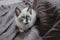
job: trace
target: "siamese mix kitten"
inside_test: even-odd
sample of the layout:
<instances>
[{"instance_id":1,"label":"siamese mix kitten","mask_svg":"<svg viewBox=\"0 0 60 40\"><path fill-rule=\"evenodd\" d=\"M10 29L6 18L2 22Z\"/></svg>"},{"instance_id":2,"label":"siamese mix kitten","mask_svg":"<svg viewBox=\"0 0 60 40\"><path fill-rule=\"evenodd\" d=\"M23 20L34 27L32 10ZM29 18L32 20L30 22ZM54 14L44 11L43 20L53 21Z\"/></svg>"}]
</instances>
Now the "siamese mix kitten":
<instances>
[{"instance_id":1,"label":"siamese mix kitten","mask_svg":"<svg viewBox=\"0 0 60 40\"><path fill-rule=\"evenodd\" d=\"M27 30L32 27L35 23L36 19L36 13L33 9L29 7L25 8L21 11L17 6L15 9L16 14L15 18L16 24L18 27L20 32L23 32Z\"/></svg>"}]
</instances>

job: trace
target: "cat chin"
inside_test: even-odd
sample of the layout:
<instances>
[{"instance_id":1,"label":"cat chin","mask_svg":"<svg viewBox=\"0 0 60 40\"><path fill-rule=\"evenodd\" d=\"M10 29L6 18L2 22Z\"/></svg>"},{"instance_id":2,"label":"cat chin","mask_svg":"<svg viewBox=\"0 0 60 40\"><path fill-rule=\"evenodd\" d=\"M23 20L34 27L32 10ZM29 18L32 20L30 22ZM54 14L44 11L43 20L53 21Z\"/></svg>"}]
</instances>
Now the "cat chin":
<instances>
[{"instance_id":1,"label":"cat chin","mask_svg":"<svg viewBox=\"0 0 60 40\"><path fill-rule=\"evenodd\" d=\"M19 29L20 32L24 32L24 30Z\"/></svg>"},{"instance_id":2,"label":"cat chin","mask_svg":"<svg viewBox=\"0 0 60 40\"><path fill-rule=\"evenodd\" d=\"M24 31L29 29L31 27L28 25L21 25L18 27L20 32L24 32ZM18 26L18 25L17 24L17 26Z\"/></svg>"}]
</instances>

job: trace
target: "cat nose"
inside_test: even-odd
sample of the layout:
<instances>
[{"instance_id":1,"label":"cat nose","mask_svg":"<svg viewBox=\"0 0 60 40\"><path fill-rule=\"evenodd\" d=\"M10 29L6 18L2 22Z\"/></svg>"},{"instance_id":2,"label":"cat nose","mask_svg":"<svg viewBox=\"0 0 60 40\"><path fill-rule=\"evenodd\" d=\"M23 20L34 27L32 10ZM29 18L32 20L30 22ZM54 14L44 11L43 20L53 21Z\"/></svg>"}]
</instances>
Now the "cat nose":
<instances>
[{"instance_id":1,"label":"cat nose","mask_svg":"<svg viewBox=\"0 0 60 40\"><path fill-rule=\"evenodd\" d=\"M24 24L29 24L27 22Z\"/></svg>"}]
</instances>

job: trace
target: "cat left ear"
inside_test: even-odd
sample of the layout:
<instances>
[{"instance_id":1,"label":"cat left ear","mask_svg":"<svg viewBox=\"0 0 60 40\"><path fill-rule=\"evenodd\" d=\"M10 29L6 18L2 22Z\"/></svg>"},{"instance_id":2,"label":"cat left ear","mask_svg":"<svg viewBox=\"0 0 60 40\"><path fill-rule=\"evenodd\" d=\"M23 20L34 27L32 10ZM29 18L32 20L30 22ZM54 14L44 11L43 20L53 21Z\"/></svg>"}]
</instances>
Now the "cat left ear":
<instances>
[{"instance_id":1,"label":"cat left ear","mask_svg":"<svg viewBox=\"0 0 60 40\"><path fill-rule=\"evenodd\" d=\"M32 13L32 9L30 7L26 10L30 12L31 15Z\"/></svg>"},{"instance_id":2,"label":"cat left ear","mask_svg":"<svg viewBox=\"0 0 60 40\"><path fill-rule=\"evenodd\" d=\"M21 12L21 11L17 6L15 9L16 16L18 17Z\"/></svg>"}]
</instances>

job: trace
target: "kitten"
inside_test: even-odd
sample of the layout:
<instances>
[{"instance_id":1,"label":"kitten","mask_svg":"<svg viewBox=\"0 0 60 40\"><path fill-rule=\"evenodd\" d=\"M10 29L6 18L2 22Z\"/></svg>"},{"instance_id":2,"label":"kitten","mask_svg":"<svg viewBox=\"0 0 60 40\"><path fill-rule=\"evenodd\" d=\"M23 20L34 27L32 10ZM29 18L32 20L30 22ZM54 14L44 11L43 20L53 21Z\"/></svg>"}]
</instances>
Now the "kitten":
<instances>
[{"instance_id":1,"label":"kitten","mask_svg":"<svg viewBox=\"0 0 60 40\"><path fill-rule=\"evenodd\" d=\"M18 27L20 32L23 32L27 30L32 27L35 23L36 19L36 13L32 8L28 7L25 8L21 11L17 6L15 9L16 14L15 18L16 24Z\"/></svg>"}]
</instances>

